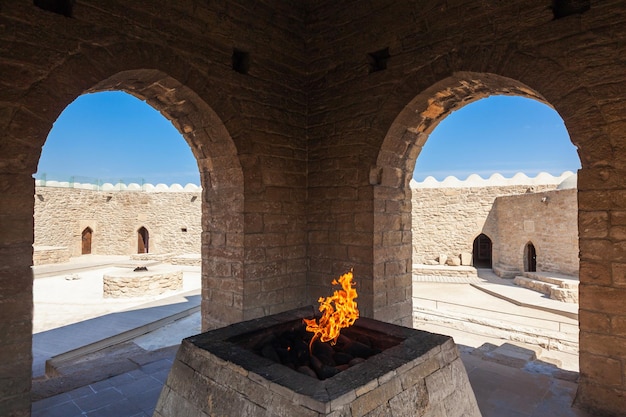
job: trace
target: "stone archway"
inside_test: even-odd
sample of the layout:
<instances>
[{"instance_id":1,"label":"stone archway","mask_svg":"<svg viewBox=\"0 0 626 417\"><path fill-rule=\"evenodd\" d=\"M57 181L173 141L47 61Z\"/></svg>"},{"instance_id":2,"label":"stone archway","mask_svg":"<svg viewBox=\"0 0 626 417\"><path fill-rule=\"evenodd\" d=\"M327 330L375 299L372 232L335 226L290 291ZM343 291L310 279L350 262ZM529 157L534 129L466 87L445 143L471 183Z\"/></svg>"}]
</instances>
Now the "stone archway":
<instances>
[{"instance_id":1,"label":"stone archway","mask_svg":"<svg viewBox=\"0 0 626 417\"><path fill-rule=\"evenodd\" d=\"M83 255L90 254L92 253L92 249L93 231L90 227L86 227L82 232L81 235L81 254Z\"/></svg>"},{"instance_id":2,"label":"stone archway","mask_svg":"<svg viewBox=\"0 0 626 417\"><path fill-rule=\"evenodd\" d=\"M138 229L137 234L137 253L140 254L145 253L149 253L150 247L149 233L147 229L143 226Z\"/></svg>"},{"instance_id":3,"label":"stone archway","mask_svg":"<svg viewBox=\"0 0 626 417\"><path fill-rule=\"evenodd\" d=\"M27 90L18 109L13 110L3 144L3 174L0 179L0 189L12 191L6 197L20 206L20 211L14 213L15 238L6 237L12 244L10 251L6 248L2 254L12 260L8 265L12 270L22 298L15 298L21 309L14 310L15 320L30 324L20 326L16 339L22 340L23 363L15 363L15 375L21 381L30 381L32 337L32 246L34 181L31 176L36 170L39 157L48 132L60 114L75 98L84 93L111 90L125 91L145 101L163 114L183 135L197 161L203 190L202 199L202 306L203 328L207 329L242 320L244 312L241 300L243 296L243 174L234 143L222 119L231 117L234 111L227 102L207 103L220 99L210 95L210 85L205 76L194 71L190 65L167 49L150 44L126 42L122 45L109 45L100 48L92 46L66 58L63 62L51 69L47 77ZM215 112L214 107L220 109L221 116Z\"/></svg>"},{"instance_id":4,"label":"stone archway","mask_svg":"<svg viewBox=\"0 0 626 417\"><path fill-rule=\"evenodd\" d=\"M411 325L412 310L410 297L411 291L411 193L409 185L417 158L429 135L441 120L453 111L467 104L492 95L516 95L548 103L544 97L521 82L498 75L481 73L459 72L436 83L415 97L402 109L390 126L384 139L377 158L376 165L370 172L370 182L374 187L374 208L401 207L403 209L394 213L384 210L374 210L374 234L383 236L374 247L374 269L379 272L373 282L374 294L383 294L388 291L406 294L406 298L400 301L396 296L394 306L389 305L379 306L378 311L374 310L374 318L399 322ZM404 237L399 240L384 237L399 233ZM396 271L384 265L397 265ZM389 282L395 283L395 288L390 289ZM391 247L387 242L395 242Z\"/></svg>"},{"instance_id":5,"label":"stone archway","mask_svg":"<svg viewBox=\"0 0 626 417\"><path fill-rule=\"evenodd\" d=\"M537 272L537 253L535 245L529 241L524 247L523 259L524 271L527 272Z\"/></svg>"},{"instance_id":6,"label":"stone archway","mask_svg":"<svg viewBox=\"0 0 626 417\"><path fill-rule=\"evenodd\" d=\"M582 168L578 174L578 202L580 261L580 300L579 321L581 329L579 351L580 377L576 401L586 407L602 409L607 406L599 402L612 389L595 367L614 362L612 357L624 356L610 346L620 338L612 334L610 329L597 327L600 315L607 318L624 311L622 307L610 300L619 290L610 287L611 278L624 275L622 267L606 267L613 261L623 259L623 251L617 250L594 225L584 230L579 225L590 225L600 218L606 219L623 187L617 184L624 175L620 163L612 160L620 156L606 148L609 127L595 101L586 90L578 89L574 95L564 86L568 84L561 78L559 84L540 82L536 90L515 79L494 74L459 72L435 83L410 100L391 124L384 139L374 167L370 170L370 182L374 187L374 207L385 207L391 204L409 206L407 210L394 213L399 226L395 231L410 234L410 193L409 183L415 162L423 145L438 122L452 111L478 99L497 94L522 96L553 104L565 122L572 141L578 148ZM377 265L394 262L399 263L410 256L411 250L408 243L400 243L394 249L384 244L384 237L374 248L374 258ZM374 233L384 235L383 219L389 219L391 213L374 209ZM538 61L537 66L565 77L563 70L545 62L543 68ZM429 73L414 75L406 85L420 85L419 76L428 79ZM409 311L410 300L397 303L396 311ZM385 272L380 282L393 280L382 267L377 269ZM385 319L385 310L390 308L384 305L381 315L374 311L375 316ZM411 279L407 278L394 281L408 286ZM374 280L374 293L382 291ZM524 73L522 79L532 78L532 74ZM401 288L408 295L408 290Z\"/></svg>"},{"instance_id":7,"label":"stone archway","mask_svg":"<svg viewBox=\"0 0 626 417\"><path fill-rule=\"evenodd\" d=\"M225 287L236 289L241 287L242 277L235 274L243 269L232 265L242 264L243 251L235 236L243 236L243 175L232 139L219 117L195 92L170 76L158 70L143 70L122 71L98 83L85 92L121 90L145 101L164 115L181 132L197 160L203 192L202 213L202 252L203 260L202 283L202 304L203 330L242 320L243 316L242 307L223 301L243 296L241 293L225 294L215 287L223 287L228 280L233 283ZM220 241L215 236L233 236L228 242Z\"/></svg>"}]
</instances>

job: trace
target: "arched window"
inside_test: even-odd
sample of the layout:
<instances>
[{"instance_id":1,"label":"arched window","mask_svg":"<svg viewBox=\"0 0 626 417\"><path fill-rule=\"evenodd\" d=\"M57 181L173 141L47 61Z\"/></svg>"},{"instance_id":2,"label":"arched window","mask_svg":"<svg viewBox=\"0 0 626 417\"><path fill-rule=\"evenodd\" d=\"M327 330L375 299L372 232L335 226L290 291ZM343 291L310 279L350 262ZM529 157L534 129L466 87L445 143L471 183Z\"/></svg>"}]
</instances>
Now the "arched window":
<instances>
[{"instance_id":1,"label":"arched window","mask_svg":"<svg viewBox=\"0 0 626 417\"><path fill-rule=\"evenodd\" d=\"M142 226L138 231L138 246L137 253L149 253L149 235L148 230L144 227Z\"/></svg>"},{"instance_id":2,"label":"arched window","mask_svg":"<svg viewBox=\"0 0 626 417\"><path fill-rule=\"evenodd\" d=\"M528 242L525 247L524 254L524 270L527 272L536 272L537 264L537 259L536 250L532 242Z\"/></svg>"},{"instance_id":3,"label":"arched window","mask_svg":"<svg viewBox=\"0 0 626 417\"><path fill-rule=\"evenodd\" d=\"M90 227L86 227L82 232L81 237L81 254L85 255L86 254L91 254L92 246L92 239L93 231Z\"/></svg>"},{"instance_id":4,"label":"arched window","mask_svg":"<svg viewBox=\"0 0 626 417\"><path fill-rule=\"evenodd\" d=\"M472 265L478 268L492 268L492 241L486 234L481 234L474 240L473 244Z\"/></svg>"}]
</instances>

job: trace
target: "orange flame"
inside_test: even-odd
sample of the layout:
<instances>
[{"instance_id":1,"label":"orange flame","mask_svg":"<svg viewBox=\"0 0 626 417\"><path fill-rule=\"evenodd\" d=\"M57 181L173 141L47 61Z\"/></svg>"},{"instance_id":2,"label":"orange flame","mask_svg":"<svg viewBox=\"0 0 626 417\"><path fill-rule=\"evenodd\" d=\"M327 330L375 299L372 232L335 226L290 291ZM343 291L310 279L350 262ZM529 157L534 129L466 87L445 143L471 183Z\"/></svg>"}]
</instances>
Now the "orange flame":
<instances>
[{"instance_id":1,"label":"orange flame","mask_svg":"<svg viewBox=\"0 0 626 417\"><path fill-rule=\"evenodd\" d=\"M336 290L333 295L325 298L320 297L318 301L320 304L319 311L323 313L318 323L313 319L303 319L306 325L306 330L315 333L310 343L310 348L318 338L323 342L331 341L332 346L335 344L342 328L348 327L354 324L359 315L357 304L354 300L358 295L354 287L352 270L343 275L337 280L332 281L332 285L341 285L342 290Z\"/></svg>"}]
</instances>

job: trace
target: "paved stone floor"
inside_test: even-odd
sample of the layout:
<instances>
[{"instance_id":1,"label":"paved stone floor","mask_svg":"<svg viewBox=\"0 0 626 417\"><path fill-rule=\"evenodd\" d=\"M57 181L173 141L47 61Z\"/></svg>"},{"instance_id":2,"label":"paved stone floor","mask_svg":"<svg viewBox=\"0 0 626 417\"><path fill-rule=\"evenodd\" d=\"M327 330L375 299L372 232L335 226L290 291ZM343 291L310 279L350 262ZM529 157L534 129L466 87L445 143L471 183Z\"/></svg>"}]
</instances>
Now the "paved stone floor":
<instances>
[{"instance_id":1,"label":"paved stone floor","mask_svg":"<svg viewBox=\"0 0 626 417\"><path fill-rule=\"evenodd\" d=\"M570 370L559 374L554 365L535 358L536 346L514 343L496 336L485 336L429 322L423 329L453 336L458 345L483 417L592 417L571 406L576 392L575 373ZM167 329L157 330L125 344L133 347L123 370L98 381L77 386L55 387L59 393L51 396L44 395L32 405L32 417L76 417L80 416L101 417L128 417L151 416L163 385L173 361L177 347L174 341L196 333L200 314L196 313L197 317L193 316L169 325ZM466 286L442 282L428 285L440 285L439 293L454 296L454 288L467 291ZM83 372L96 374L107 366L95 361L90 369L90 362L83 364ZM124 311L130 321L132 314L142 314L141 309ZM572 362L572 354L567 354L563 362ZM532 311L533 316L541 316L541 312Z\"/></svg>"}]
</instances>

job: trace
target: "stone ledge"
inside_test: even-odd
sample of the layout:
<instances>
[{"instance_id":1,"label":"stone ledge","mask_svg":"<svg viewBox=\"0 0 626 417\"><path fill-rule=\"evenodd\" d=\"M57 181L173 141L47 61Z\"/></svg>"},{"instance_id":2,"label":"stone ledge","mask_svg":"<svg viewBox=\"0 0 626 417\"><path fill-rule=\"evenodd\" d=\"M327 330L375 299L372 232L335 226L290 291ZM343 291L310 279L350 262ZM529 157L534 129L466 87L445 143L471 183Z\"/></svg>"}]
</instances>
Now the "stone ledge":
<instances>
[{"instance_id":1,"label":"stone ledge","mask_svg":"<svg viewBox=\"0 0 626 417\"><path fill-rule=\"evenodd\" d=\"M413 264L412 271L413 275L422 276L439 276L456 277L477 278L477 269L472 266L465 266L461 265L459 266L437 265Z\"/></svg>"},{"instance_id":2,"label":"stone ledge","mask_svg":"<svg viewBox=\"0 0 626 417\"><path fill-rule=\"evenodd\" d=\"M41 265L63 263L69 262L70 258L69 250L67 247L57 246L33 246L33 266Z\"/></svg>"}]
</instances>

